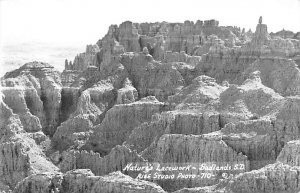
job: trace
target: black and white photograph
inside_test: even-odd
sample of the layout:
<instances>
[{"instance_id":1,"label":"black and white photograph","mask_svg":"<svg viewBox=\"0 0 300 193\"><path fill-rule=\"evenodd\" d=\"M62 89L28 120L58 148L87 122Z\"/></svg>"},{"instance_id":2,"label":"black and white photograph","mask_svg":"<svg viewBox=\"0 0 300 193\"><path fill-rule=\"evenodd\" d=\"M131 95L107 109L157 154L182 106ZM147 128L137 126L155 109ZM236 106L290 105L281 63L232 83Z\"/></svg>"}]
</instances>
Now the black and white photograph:
<instances>
[{"instance_id":1,"label":"black and white photograph","mask_svg":"<svg viewBox=\"0 0 300 193\"><path fill-rule=\"evenodd\" d=\"M130 0L0 0L0 193L300 193L300 0L152 0L148 1Z\"/></svg>"}]
</instances>

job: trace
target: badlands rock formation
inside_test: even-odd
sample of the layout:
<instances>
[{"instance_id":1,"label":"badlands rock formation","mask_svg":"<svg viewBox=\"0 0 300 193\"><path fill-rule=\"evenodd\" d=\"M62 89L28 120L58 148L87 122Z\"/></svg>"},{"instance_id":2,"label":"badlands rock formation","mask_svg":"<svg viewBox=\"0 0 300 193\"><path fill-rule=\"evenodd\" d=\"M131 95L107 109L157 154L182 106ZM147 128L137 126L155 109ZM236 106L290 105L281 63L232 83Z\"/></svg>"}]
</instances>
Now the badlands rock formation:
<instances>
[{"instance_id":1,"label":"badlands rock formation","mask_svg":"<svg viewBox=\"0 0 300 193\"><path fill-rule=\"evenodd\" d=\"M26 193L29 192L35 193L44 192L60 192L69 193L92 192L110 192L121 193L125 192L140 193L166 193L162 188L155 184L150 182L139 180L134 179L119 172L114 172L109 175L105 176L96 176L89 170L85 169L83 170L75 170L68 172L64 174L60 173L42 173L35 175L31 175L30 177L26 178L17 185L14 192ZM36 184L32 185L32 181L36 181Z\"/></svg>"},{"instance_id":2,"label":"badlands rock formation","mask_svg":"<svg viewBox=\"0 0 300 193\"><path fill-rule=\"evenodd\" d=\"M219 22L214 20L178 23L157 22L153 23L134 23L127 21L119 25L110 25L107 34L93 45L88 45L85 52L77 55L73 61L65 61L65 70L61 73L48 64L40 62L30 62L15 70L7 73L1 79L0 104L0 192L29 193L40 193L49 192L58 193L75 192L86 193L99 192L108 193L115 192L158 193L171 192L178 193L207 192L240 193L293 193L300 192L300 69L300 45L299 34L286 30L271 34L260 17L254 33L235 26L219 26ZM147 172L133 170L134 164L153 168ZM162 167L178 168L172 171L162 170ZM167 178L174 173L177 177Z\"/></svg>"}]
</instances>

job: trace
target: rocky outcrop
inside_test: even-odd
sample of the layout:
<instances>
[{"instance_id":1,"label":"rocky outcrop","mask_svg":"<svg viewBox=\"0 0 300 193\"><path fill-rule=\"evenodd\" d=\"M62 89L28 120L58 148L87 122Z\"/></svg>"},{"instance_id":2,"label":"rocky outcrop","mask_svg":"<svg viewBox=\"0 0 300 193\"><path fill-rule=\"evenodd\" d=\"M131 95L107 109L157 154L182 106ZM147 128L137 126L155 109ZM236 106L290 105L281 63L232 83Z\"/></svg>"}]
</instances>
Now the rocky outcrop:
<instances>
[{"instance_id":1,"label":"rocky outcrop","mask_svg":"<svg viewBox=\"0 0 300 193\"><path fill-rule=\"evenodd\" d=\"M191 84L184 88L174 95L169 97L167 101L173 102L177 104L183 103L186 104L193 104L198 103L203 104L207 104L211 101L218 99L220 95L220 93L224 91L228 87L221 87L223 86L217 84L215 79L209 77L204 75L194 78Z\"/></svg>"},{"instance_id":2,"label":"rocky outcrop","mask_svg":"<svg viewBox=\"0 0 300 193\"><path fill-rule=\"evenodd\" d=\"M199 74L204 74L211 77L215 78L219 82L225 81L234 82L241 74L247 66L256 60L256 56L249 56L248 51L243 52L241 48L236 46L232 47L227 47L224 41L215 36L211 36L211 43L207 45L201 50L198 49L199 54L201 54L201 59L200 63L195 67Z\"/></svg>"},{"instance_id":3,"label":"rocky outcrop","mask_svg":"<svg viewBox=\"0 0 300 193\"><path fill-rule=\"evenodd\" d=\"M31 176L25 179L15 188L14 193L21 193L30 192L34 193L51 191L59 193L71 193L88 192L86 193L99 192L107 193L111 192L120 193L126 192L141 193L166 193L163 189L155 184L150 182L134 179L119 172L112 173L108 175L104 176L96 176L89 170L82 170L75 170L65 173L67 174L44 173Z\"/></svg>"},{"instance_id":4,"label":"rocky outcrop","mask_svg":"<svg viewBox=\"0 0 300 193\"><path fill-rule=\"evenodd\" d=\"M166 134L159 139L157 143L157 150L155 154L155 161L160 162L175 162L179 163L192 162L196 163L215 162L240 162L245 164L245 169L248 168L247 157L241 154L237 154L234 150L229 147L219 138L214 138L207 135L193 135L171 134ZM171 148L174 151L170 151ZM181 156L185 154L187 156Z\"/></svg>"},{"instance_id":5,"label":"rocky outcrop","mask_svg":"<svg viewBox=\"0 0 300 193\"><path fill-rule=\"evenodd\" d=\"M134 150L137 150L137 152L141 152L150 146L154 142L156 143L159 138L164 134L190 134L199 135L208 133L216 131L221 129L222 125L224 124L220 118L220 115L216 113L199 113L193 112L169 111L159 114L161 115L156 114L152 116L151 122L144 123L133 129L131 133L127 139L123 144ZM150 156L146 158L150 161L155 158Z\"/></svg>"},{"instance_id":6,"label":"rocky outcrop","mask_svg":"<svg viewBox=\"0 0 300 193\"><path fill-rule=\"evenodd\" d=\"M78 99L76 110L72 113L68 119L59 126L53 136L53 141L55 142L56 148L61 149L66 149L72 145L79 145L88 139L93 126L101 121L99 116L107 110L114 102L115 94L113 85L109 82L104 82L103 80L102 84L97 87L91 88L83 91ZM69 97L69 103L71 98Z\"/></svg>"},{"instance_id":7,"label":"rocky outcrop","mask_svg":"<svg viewBox=\"0 0 300 193\"><path fill-rule=\"evenodd\" d=\"M294 95L299 95L299 79L300 73L299 69L294 61L290 59L278 58L273 58L267 57L265 58L261 58L257 60L248 67L245 71L244 76L247 77L251 73L256 72L254 71L259 71L259 75L261 78L262 84L268 87L274 89L278 93L285 96Z\"/></svg>"},{"instance_id":8,"label":"rocky outcrop","mask_svg":"<svg viewBox=\"0 0 300 193\"><path fill-rule=\"evenodd\" d=\"M76 79L72 82L71 87L80 87L81 90L85 90L93 86L96 86L97 84L101 84L101 81L110 81L117 89L121 88L121 86L123 82L128 75L127 71L124 67L120 62L118 58L119 57L111 56L110 59L109 63L106 64L101 67L100 71L94 66L90 66L84 71L80 73Z\"/></svg>"},{"instance_id":9,"label":"rocky outcrop","mask_svg":"<svg viewBox=\"0 0 300 193\"><path fill-rule=\"evenodd\" d=\"M280 153L277 158L277 161L279 161L285 164L287 164L291 166L300 166L300 153L299 149L300 145L299 140L288 141L287 143L284 147Z\"/></svg>"},{"instance_id":10,"label":"rocky outcrop","mask_svg":"<svg viewBox=\"0 0 300 193\"><path fill-rule=\"evenodd\" d=\"M267 29L267 25L262 22L257 24L255 33L242 31L237 27L225 27L219 26L219 22L215 20L201 21L200 20L195 23L187 20L183 23L143 23L139 24L126 21L119 26L115 25L110 26L109 30L105 37L97 42L100 51L96 53L97 62L92 63L101 70L117 58L121 54L125 52L133 52L140 53L145 47L154 60L166 63L171 62L183 62L189 64L197 65L198 74L205 74L215 78L220 82L224 80L233 81L239 77L245 68L261 56L272 56L293 57L300 53L299 40L293 39L283 38L276 36L270 36ZM92 52L87 50L85 54ZM69 78L72 79L72 75L68 75Z\"/></svg>"},{"instance_id":11,"label":"rocky outcrop","mask_svg":"<svg viewBox=\"0 0 300 193\"><path fill-rule=\"evenodd\" d=\"M109 191L122 192L130 190L134 192L164 192L163 189L153 183L140 180L133 179L119 172L113 173L103 177L95 176L91 171L82 169L80 170L73 170L63 175L59 173L45 173L32 175L26 178L18 184L14 191L15 193L24 192L39 192L44 190L58 192L78 192L82 191L87 192L92 192L101 190L103 192ZM290 193L299 191L298 184L299 176L297 172L300 169L297 167L293 167L279 163L274 163L276 164L269 165L259 170L244 173L237 176L230 182L222 182L215 186L198 188L186 188L175 192L223 192L238 192L273 193L285 192ZM271 182L276 180L276 184Z\"/></svg>"},{"instance_id":12,"label":"rocky outcrop","mask_svg":"<svg viewBox=\"0 0 300 193\"><path fill-rule=\"evenodd\" d=\"M299 115L298 111L299 105L299 100L300 98L296 96L292 96L294 97L286 97L284 102L280 109L275 115L273 118L275 120L274 123L274 128L277 133L278 146L282 148L283 148L285 144L289 141L299 139L300 134L298 129L299 127Z\"/></svg>"},{"instance_id":13,"label":"rocky outcrop","mask_svg":"<svg viewBox=\"0 0 300 193\"><path fill-rule=\"evenodd\" d=\"M194 193L192 192L208 193L215 192L213 193L226 192L241 193L239 192L248 193L293 193L299 191L299 167L293 167L284 164L280 162L276 162L276 163L268 165L258 170L254 170L249 172L242 173L236 176L232 176L226 180L221 181L217 184L213 186L202 187L196 188L187 188L176 191L176 193Z\"/></svg>"},{"instance_id":14,"label":"rocky outcrop","mask_svg":"<svg viewBox=\"0 0 300 193\"><path fill-rule=\"evenodd\" d=\"M164 134L158 141L153 153L154 161L163 165L163 163L167 163L167 166L175 166L183 163L192 165L192 169L194 166L195 170L191 169L186 174L202 175L200 174L206 170L204 166L202 172L200 168L204 165L207 167L213 167L213 165L220 166L228 165L233 171L237 164L243 166L239 172L244 172L249 170L249 163L247 157L241 153L235 152L232 148L228 147L224 141L217 137L217 138L204 135L193 135L171 134ZM220 170L207 170L207 171L212 173L214 177L202 178L200 181L199 178L182 179L178 178L169 180L157 181L165 190L172 191L185 187L190 187L212 185L222 178ZM161 173L165 175L171 175L174 171L170 172L166 171Z\"/></svg>"},{"instance_id":15,"label":"rocky outcrop","mask_svg":"<svg viewBox=\"0 0 300 193\"><path fill-rule=\"evenodd\" d=\"M127 78L126 78L123 84L122 88L117 91L117 97L116 104L125 104L135 102L137 99L138 101L138 93L136 89L132 84L130 80Z\"/></svg>"},{"instance_id":16,"label":"rocky outcrop","mask_svg":"<svg viewBox=\"0 0 300 193\"><path fill-rule=\"evenodd\" d=\"M139 42L139 36L138 31L136 28L135 24L129 21L128 21L121 23L118 29L118 39L121 45L123 45L125 50L128 52L137 52L141 51L141 48Z\"/></svg>"},{"instance_id":17,"label":"rocky outcrop","mask_svg":"<svg viewBox=\"0 0 300 193\"><path fill-rule=\"evenodd\" d=\"M195 23L190 21L186 21L183 23L170 23L164 22L158 23L133 23L129 21L124 22L118 26L114 24L110 26L107 34L97 42L97 45L88 45L85 53L78 54L73 63L68 62L62 76L64 86L69 84L75 80L73 78L80 75L75 73L79 70L87 70L88 66L91 65L95 66L101 71L113 61L118 59L119 55L125 52L133 52L138 53L147 48L147 55L151 55L154 60L165 62L182 62L189 63L194 65L198 64L201 58L199 53L207 53L210 47L208 42L211 41L207 37L214 34L224 40L228 46L232 47L236 44L240 44L238 39L241 35L241 30L236 27L219 27L219 22L214 20L201 21L199 20Z\"/></svg>"},{"instance_id":18,"label":"rocky outcrop","mask_svg":"<svg viewBox=\"0 0 300 193\"><path fill-rule=\"evenodd\" d=\"M28 105L28 108L32 110L33 113L40 118L40 122L46 135L53 135L56 129L59 124L59 119L61 104L61 86L60 76L59 72L53 69L53 67L48 64L39 62L32 62L24 65L18 69L14 71L8 73L4 76L4 80L1 82L2 86L10 87L14 87L18 86L25 87L25 93L27 93L25 99ZM27 90L27 88L33 89L35 90Z\"/></svg>"},{"instance_id":19,"label":"rocky outcrop","mask_svg":"<svg viewBox=\"0 0 300 193\"><path fill-rule=\"evenodd\" d=\"M44 116L43 115L43 107L41 102L37 96L35 95L30 96L30 95L25 96L27 92L28 93L32 93L37 94L36 93L34 89L26 90L22 88L7 87L3 87L1 90L4 95L4 101L13 111L13 113L18 114L19 117L23 126L24 130L28 132L36 132L41 130L42 128L41 123L38 117L32 114L35 114L40 115L41 120L43 121ZM31 108L30 110L27 106L27 103ZM33 112L36 108L37 112ZM37 105L37 108L33 107ZM34 101L31 99L35 99Z\"/></svg>"},{"instance_id":20,"label":"rocky outcrop","mask_svg":"<svg viewBox=\"0 0 300 193\"><path fill-rule=\"evenodd\" d=\"M256 46L263 45L267 44L270 38L270 35L268 33L267 26L266 24L262 24L262 17L260 17L260 20L256 27L256 30L254 34L252 42L253 46Z\"/></svg>"},{"instance_id":21,"label":"rocky outcrop","mask_svg":"<svg viewBox=\"0 0 300 193\"><path fill-rule=\"evenodd\" d=\"M279 56L284 58L288 58L293 57L299 53L299 41L297 40L284 39L276 37L272 39L268 33L266 24L257 24L256 30L251 40L245 43L240 46L231 46L226 45L226 42L219 38L215 37L211 37L212 41L211 45L208 45L209 50L207 54L202 53L202 60L196 68L201 74L205 74L212 77L216 78L219 83L225 80L230 82L235 83L241 84L240 77L245 69L253 62L261 57L270 57Z\"/></svg>"},{"instance_id":22,"label":"rocky outcrop","mask_svg":"<svg viewBox=\"0 0 300 193\"><path fill-rule=\"evenodd\" d=\"M11 188L14 188L16 184L24 178L32 174L49 171L52 172L58 170L52 163L47 160L44 154L40 148L36 144L34 140L30 138L24 130L20 119L18 114L14 114L13 110L6 104L4 99L5 97L1 91L0 96L0 108L1 116L0 125L1 129L0 134L0 153L1 151L0 160L0 176L1 182Z\"/></svg>"},{"instance_id":23,"label":"rocky outcrop","mask_svg":"<svg viewBox=\"0 0 300 193\"><path fill-rule=\"evenodd\" d=\"M97 43L101 49L99 53L97 55L98 64L98 68L102 71L112 63L119 60L119 55L124 53L125 51L124 46L122 45L117 41L116 41L114 36L113 31L115 31L113 26L111 26L108 33L102 40Z\"/></svg>"},{"instance_id":24,"label":"rocky outcrop","mask_svg":"<svg viewBox=\"0 0 300 193\"><path fill-rule=\"evenodd\" d=\"M238 119L243 120L255 117L259 118L265 116L276 113L276 110L283 106L284 98L273 90L263 85L260 76L259 72L253 72L249 77L241 86L234 85L230 85L225 91L220 94L220 98L219 103L215 104L216 109L224 114L229 115Z\"/></svg>"},{"instance_id":25,"label":"rocky outcrop","mask_svg":"<svg viewBox=\"0 0 300 193\"><path fill-rule=\"evenodd\" d=\"M86 51L83 53L81 53L75 57L75 58L72 64L71 60L69 64L68 61L65 65L65 70L82 71L86 70L88 67L89 66L97 66L97 59L96 54L100 51L99 48L97 44L94 45L87 45L86 47Z\"/></svg>"},{"instance_id":26,"label":"rocky outcrop","mask_svg":"<svg viewBox=\"0 0 300 193\"><path fill-rule=\"evenodd\" d=\"M121 146L117 145L117 146L113 148L109 154L103 157L101 157L99 153L89 152L85 151L77 151L71 150L63 153L60 159L63 160L58 164L62 172L66 172L70 170L77 169L83 169L87 168L91 170L95 175L105 175L112 172L117 171L122 171L125 166L130 163L141 163L146 161L141 156L137 154L137 152L131 150L125 146ZM135 173L124 171L124 173L133 177L136 177Z\"/></svg>"},{"instance_id":27,"label":"rocky outcrop","mask_svg":"<svg viewBox=\"0 0 300 193\"><path fill-rule=\"evenodd\" d=\"M157 61L155 61L151 55L145 55L142 53L126 53L121 56L121 62L127 70L129 74L129 76L138 92L140 97L144 97L150 95L154 95L158 100L162 101L166 100L168 96L176 93L184 84L184 80L180 73L175 69L173 68L171 64L163 64Z\"/></svg>"},{"instance_id":28,"label":"rocky outcrop","mask_svg":"<svg viewBox=\"0 0 300 193\"><path fill-rule=\"evenodd\" d=\"M63 86L68 86L72 85L80 74L80 71L70 70L64 70L61 75L61 81Z\"/></svg>"},{"instance_id":29,"label":"rocky outcrop","mask_svg":"<svg viewBox=\"0 0 300 193\"><path fill-rule=\"evenodd\" d=\"M128 74L124 66L117 61L115 61L100 72L96 70L94 75L89 75L87 71L83 72L81 76L87 78L83 81L73 82L73 86L77 85L79 88L70 87L64 88L62 94L67 95L74 99L72 102L63 98L61 112L66 111L65 117L69 116L69 118L59 126L56 133L54 134L53 139L58 149L66 149L71 146L74 145L78 147L84 145L97 125L102 122L108 111L116 104L125 104L135 102L138 98L138 93L127 76ZM65 107L65 103L70 105L66 106Z\"/></svg>"},{"instance_id":30,"label":"rocky outcrop","mask_svg":"<svg viewBox=\"0 0 300 193\"><path fill-rule=\"evenodd\" d=\"M145 123L134 129L125 144L129 145L130 148L137 149L138 152L143 150L153 142L156 137L159 137L165 133L192 134L203 134L217 131L225 126L225 131L233 125L226 125L226 123L235 123L241 120L258 119L265 116L276 115L278 108L283 107L285 102L284 97L277 94L272 90L262 85L259 77L254 74L239 87L234 85L229 85L221 86L216 83L215 80L206 76L201 76L194 79L192 84L184 88L176 95L169 97L169 102L175 102L175 111L164 112L160 115L154 115L150 123ZM269 120L269 130L265 134L273 133L272 135L276 137L273 131L275 129ZM259 124L266 124L262 120L254 127L265 127ZM272 139L273 143L277 144L276 139ZM247 139L242 137L241 143ZM273 154L272 160L276 159ZM272 144L269 148L275 147ZM264 138L261 138L262 142L264 142ZM251 128L248 132L252 132Z\"/></svg>"},{"instance_id":31,"label":"rocky outcrop","mask_svg":"<svg viewBox=\"0 0 300 193\"><path fill-rule=\"evenodd\" d=\"M168 27L168 33L166 41L166 50L169 50L173 52L177 52L184 51L188 54L190 54L197 48L205 43L207 36L214 34L219 36L225 39L232 35L231 31L224 27L218 27L219 22L215 20L211 20L203 21L198 20L196 23L190 21L186 21L182 24L178 23L172 24Z\"/></svg>"},{"instance_id":32,"label":"rocky outcrop","mask_svg":"<svg viewBox=\"0 0 300 193\"><path fill-rule=\"evenodd\" d=\"M183 62L189 64L193 65L191 66L196 66L201 61L201 57L199 56L192 56L187 54L183 51L179 52L181 53L176 52L166 51L164 54L163 62L167 63L174 62Z\"/></svg>"},{"instance_id":33,"label":"rocky outcrop","mask_svg":"<svg viewBox=\"0 0 300 193\"><path fill-rule=\"evenodd\" d=\"M97 44L93 45L87 45L86 47L86 51L77 55L74 59L73 63L70 61L66 60L65 62L65 66L64 70L61 75L61 81L64 86L71 86L81 74L83 71L98 71L99 65L99 58L100 50ZM90 75L94 73L92 72L88 73L90 74Z\"/></svg>"},{"instance_id":34,"label":"rocky outcrop","mask_svg":"<svg viewBox=\"0 0 300 193\"><path fill-rule=\"evenodd\" d=\"M239 175L230 182L225 189L225 191L237 192L254 193L277 193L284 192L288 193L297 192L300 190L299 185L299 173L300 167L293 167L283 164L279 162L279 163L272 164L260 169L261 170L256 170L249 172L244 173Z\"/></svg>"},{"instance_id":35,"label":"rocky outcrop","mask_svg":"<svg viewBox=\"0 0 300 193\"><path fill-rule=\"evenodd\" d=\"M253 120L249 121L243 121L235 123L230 123L225 126L220 132L222 134L222 138L226 143L229 146L239 153L240 152L247 156L250 162L250 170L258 169L268 164L275 162L278 155L280 151L280 147L278 147L277 140L277 136L272 124L270 120Z\"/></svg>"},{"instance_id":36,"label":"rocky outcrop","mask_svg":"<svg viewBox=\"0 0 300 193\"><path fill-rule=\"evenodd\" d=\"M249 172L242 173L234 177L234 175L226 180L221 181L217 184L213 186L202 187L196 188L187 188L180 190L176 191L176 193L190 193L197 192L204 193L213 192L217 193L222 192L226 192L241 193L239 192L248 193L293 193L299 191L299 167L292 167L288 165L283 164L280 162L276 162L276 163L268 165L258 170L254 170Z\"/></svg>"},{"instance_id":37,"label":"rocky outcrop","mask_svg":"<svg viewBox=\"0 0 300 193\"><path fill-rule=\"evenodd\" d=\"M124 22L119 26L115 25L110 26L108 34L101 40L98 41L98 46L109 37L113 38L119 42L120 44L124 46L125 51L130 52L137 52L141 51L145 47L147 47L151 55L153 54L154 58L160 60L162 55L158 52L170 51L175 52L185 51L188 55L192 52L195 46L201 45L205 40L205 36L213 34L219 35L225 38L230 34L230 30L225 27L218 27L219 22L215 20L211 20L203 21L198 20L196 23L190 21L186 21L183 23L169 23L165 22L157 23L143 23L139 24L128 21ZM162 40L166 37L166 41ZM237 34L240 33L234 30Z\"/></svg>"},{"instance_id":38,"label":"rocky outcrop","mask_svg":"<svg viewBox=\"0 0 300 193\"><path fill-rule=\"evenodd\" d=\"M213 20L178 23L157 22L153 23L134 23L127 21L118 26L111 25L107 34L94 45L88 45L85 52L77 55L73 61L65 61L65 71L61 74L47 64L39 62L28 63L16 70L8 73L1 80L0 103L0 191L8 192L14 188L15 192L158 192L172 191L183 192L278 192L299 192L299 151L300 125L299 70L300 42L296 34L283 31L277 34L269 34L267 26L260 17L254 33L235 26L219 27L219 21ZM183 179L149 179L145 181L137 180L143 178L138 173L124 169L127 165L136 162L156 167L165 166L184 166L191 165L183 175L191 176ZM156 170L157 175L169 175L168 171Z\"/></svg>"},{"instance_id":39,"label":"rocky outcrop","mask_svg":"<svg viewBox=\"0 0 300 193\"><path fill-rule=\"evenodd\" d=\"M57 193L60 191L61 183L63 177L61 173L52 173L49 172L45 173L40 173L32 175L31 175L23 180L19 183L17 185L12 192L17 193L22 193L29 192L33 193L48 192L52 192Z\"/></svg>"},{"instance_id":40,"label":"rocky outcrop","mask_svg":"<svg viewBox=\"0 0 300 193\"><path fill-rule=\"evenodd\" d=\"M135 127L142 123L150 121L153 114L160 113L163 109L164 103L160 102L154 97L148 97L140 100L140 101L128 104L115 105L114 107L108 110L101 124L96 126L93 128L94 132L93 136L90 138L89 142L90 148L94 151L101 153L106 154L116 145L122 144L127 138Z\"/></svg>"}]
</instances>

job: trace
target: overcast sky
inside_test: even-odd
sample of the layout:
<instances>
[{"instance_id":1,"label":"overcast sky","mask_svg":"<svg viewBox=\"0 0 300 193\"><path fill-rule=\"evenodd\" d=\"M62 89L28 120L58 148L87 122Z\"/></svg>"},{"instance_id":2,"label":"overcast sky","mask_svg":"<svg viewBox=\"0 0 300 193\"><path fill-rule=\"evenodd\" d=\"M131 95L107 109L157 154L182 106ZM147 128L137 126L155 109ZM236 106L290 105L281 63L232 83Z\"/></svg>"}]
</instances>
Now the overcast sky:
<instances>
[{"instance_id":1,"label":"overcast sky","mask_svg":"<svg viewBox=\"0 0 300 193\"><path fill-rule=\"evenodd\" d=\"M274 31L278 31L283 28L294 31L300 31L300 0L198 0L186 0L182 1L166 0L152 0L148 1L134 0L127 1L123 0L107 0L103 1L99 0L0 0L1 14L0 26L1 32L0 40L2 45L8 43L15 42L17 43L29 41L68 45L84 45L90 43L94 43L106 33L110 24L119 24L126 20L130 20L134 22L153 22L158 21L181 22L185 20L199 20L215 19L220 21L220 25L234 25L242 27L255 29L259 16L263 15L263 22L268 25L269 32Z\"/></svg>"}]
</instances>

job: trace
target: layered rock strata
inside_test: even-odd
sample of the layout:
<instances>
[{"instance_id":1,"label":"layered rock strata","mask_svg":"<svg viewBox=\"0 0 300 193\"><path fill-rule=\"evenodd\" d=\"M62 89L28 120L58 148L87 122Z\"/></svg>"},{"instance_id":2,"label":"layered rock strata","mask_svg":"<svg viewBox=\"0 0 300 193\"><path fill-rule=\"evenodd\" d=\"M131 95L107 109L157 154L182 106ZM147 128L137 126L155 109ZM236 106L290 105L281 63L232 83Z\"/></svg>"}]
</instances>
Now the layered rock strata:
<instances>
[{"instance_id":1,"label":"layered rock strata","mask_svg":"<svg viewBox=\"0 0 300 193\"><path fill-rule=\"evenodd\" d=\"M53 135L56 129L59 124L59 119L61 104L61 95L62 87L59 72L54 69L49 64L36 62L32 62L24 65L20 68L6 74L1 84L5 87L19 87L17 86L25 87L25 91L26 95L25 100L26 104L31 111L35 115L39 117L41 125L45 134L49 135ZM17 108L22 108L19 104Z\"/></svg>"},{"instance_id":2,"label":"layered rock strata","mask_svg":"<svg viewBox=\"0 0 300 193\"><path fill-rule=\"evenodd\" d=\"M161 188L155 184L150 182L139 180L134 179L128 176L124 175L119 172L112 173L108 175L104 176L96 176L89 170L73 170L65 174L57 173L43 173L35 175L30 176L19 183L17 187L15 188L14 193L21 193L30 192L34 193L45 192L67 193L94 192L100 192L107 193L111 192L120 193L126 192L141 193L165 193L165 191Z\"/></svg>"},{"instance_id":3,"label":"layered rock strata","mask_svg":"<svg viewBox=\"0 0 300 193\"><path fill-rule=\"evenodd\" d=\"M20 120L19 115L14 113L13 109L10 108L5 102L6 95L3 94L1 89L0 98L0 105L1 119L0 124L1 128L0 135L0 153L1 151L0 160L0 176L1 182L9 188L14 188L18 182L29 175L48 171L53 172L59 170L55 165L48 161L45 155L32 138L27 133L22 125L22 121Z\"/></svg>"},{"instance_id":4,"label":"layered rock strata","mask_svg":"<svg viewBox=\"0 0 300 193\"><path fill-rule=\"evenodd\" d=\"M235 26L219 26L219 22L214 20L178 23L157 22L153 23L134 23L127 21L118 26L114 25L110 26L107 34L94 45L88 45L84 53L78 54L73 61L65 61L65 70L61 74L48 64L40 62L30 62L7 74L1 80L0 103L0 192L153 192L254 192L293 193L299 191L299 116L299 68L300 48L299 33L284 31L269 34L267 26L260 17L254 33ZM148 179L144 181L136 179L138 173L123 169L132 162L157 166L177 166L181 164L213 164L224 169L207 172L215 178L195 179ZM187 170L186 175L198 174L202 171ZM238 170L231 169L224 171L226 163L232 168L243 166ZM165 171L159 171L160 176L168 173Z\"/></svg>"}]
</instances>

